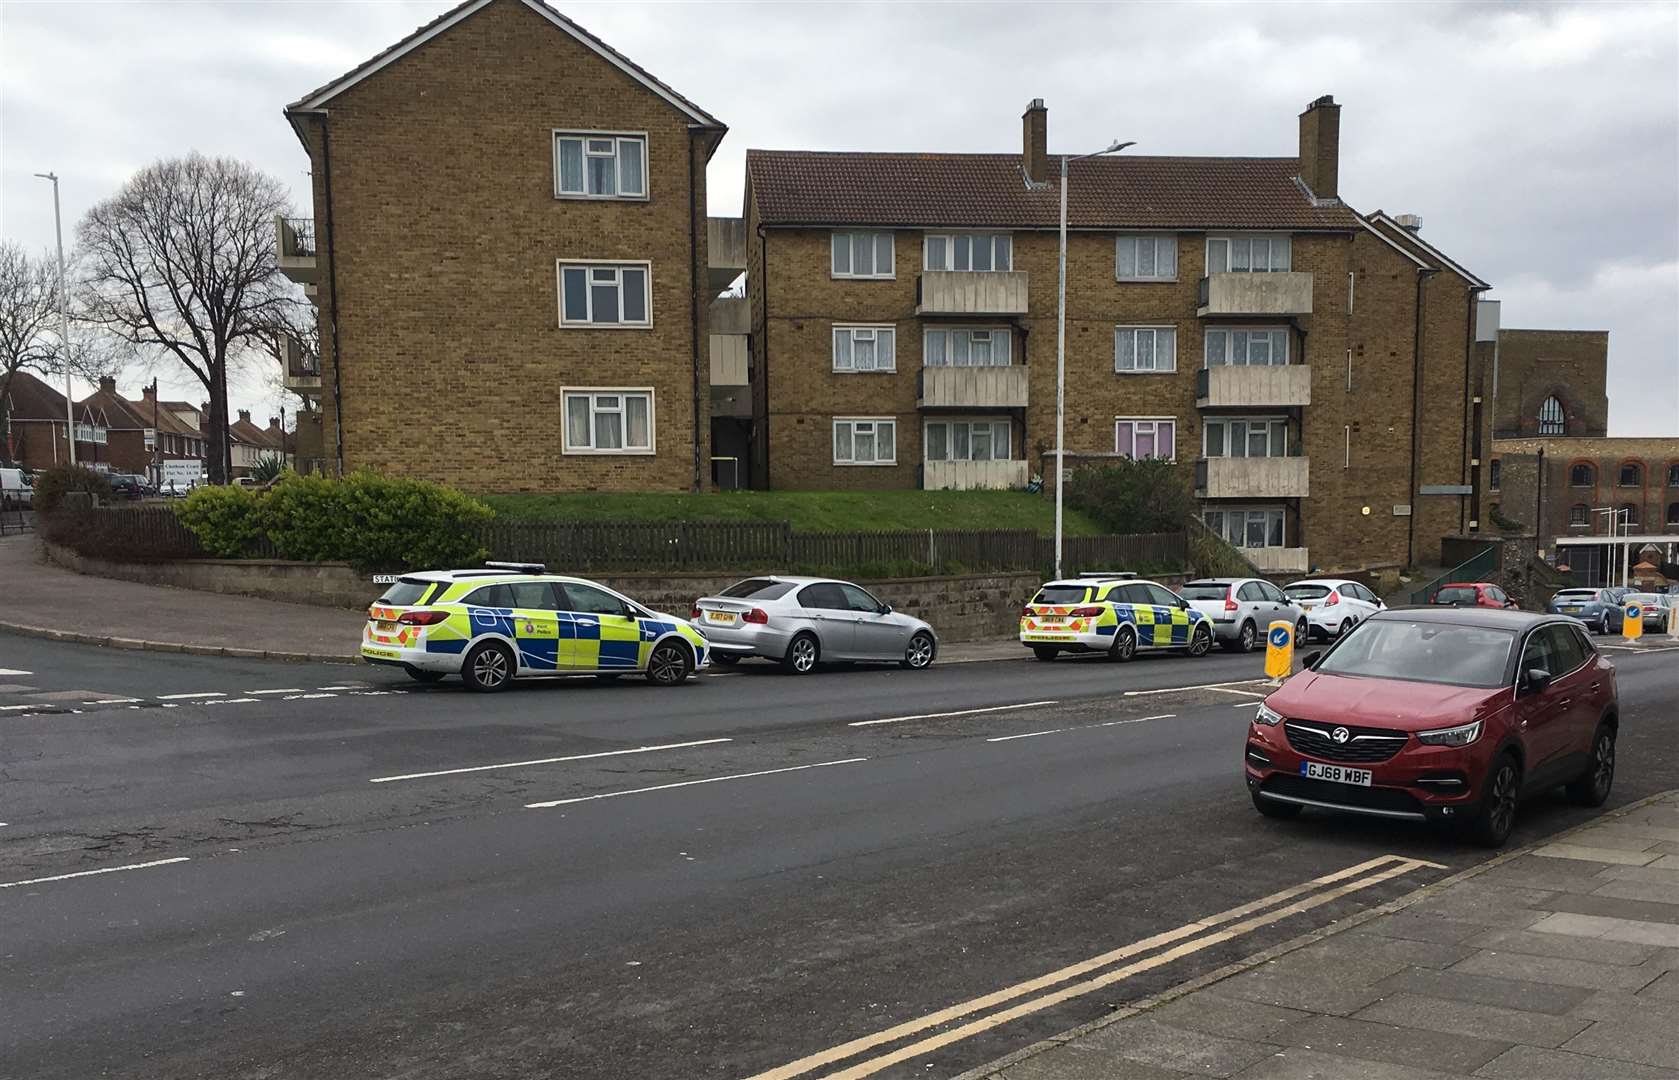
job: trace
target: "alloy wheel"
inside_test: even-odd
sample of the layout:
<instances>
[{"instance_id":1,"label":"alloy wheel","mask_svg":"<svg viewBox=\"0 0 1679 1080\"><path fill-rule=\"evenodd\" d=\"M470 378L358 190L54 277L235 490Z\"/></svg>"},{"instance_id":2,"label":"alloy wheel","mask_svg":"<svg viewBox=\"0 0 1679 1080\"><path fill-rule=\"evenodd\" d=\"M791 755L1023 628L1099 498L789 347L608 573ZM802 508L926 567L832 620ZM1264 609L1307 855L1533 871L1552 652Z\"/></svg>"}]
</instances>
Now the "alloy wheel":
<instances>
[{"instance_id":1,"label":"alloy wheel","mask_svg":"<svg viewBox=\"0 0 1679 1080\"><path fill-rule=\"evenodd\" d=\"M509 662L506 653L498 648L488 648L480 651L473 660L473 675L478 684L489 689L498 688L507 681L509 674Z\"/></svg>"},{"instance_id":2,"label":"alloy wheel","mask_svg":"<svg viewBox=\"0 0 1679 1080\"><path fill-rule=\"evenodd\" d=\"M920 669L929 665L932 661L934 648L932 639L923 634L917 634L912 638L906 651L905 660L906 665L913 669Z\"/></svg>"},{"instance_id":3,"label":"alloy wheel","mask_svg":"<svg viewBox=\"0 0 1679 1080\"><path fill-rule=\"evenodd\" d=\"M650 657L648 673L652 681L661 685L671 685L683 681L687 674L686 658L678 646L666 644L656 648Z\"/></svg>"},{"instance_id":4,"label":"alloy wheel","mask_svg":"<svg viewBox=\"0 0 1679 1080\"><path fill-rule=\"evenodd\" d=\"M1594 747L1592 784L1594 797L1601 801L1606 798L1613 782L1615 766L1615 740L1609 731L1600 731Z\"/></svg>"},{"instance_id":5,"label":"alloy wheel","mask_svg":"<svg viewBox=\"0 0 1679 1080\"><path fill-rule=\"evenodd\" d=\"M1198 627L1192 637L1189 649L1189 654L1196 657L1203 656L1210 651L1212 640L1211 632L1202 627Z\"/></svg>"},{"instance_id":6,"label":"alloy wheel","mask_svg":"<svg viewBox=\"0 0 1679 1080\"><path fill-rule=\"evenodd\" d=\"M1256 636L1256 629L1252 623L1248 622L1243 625L1240 631L1240 652L1250 652L1254 647Z\"/></svg>"},{"instance_id":7,"label":"alloy wheel","mask_svg":"<svg viewBox=\"0 0 1679 1080\"><path fill-rule=\"evenodd\" d=\"M1491 832L1498 837L1506 836L1512 829L1517 807L1516 771L1514 765L1505 760L1498 768L1487 797L1490 801L1488 818Z\"/></svg>"},{"instance_id":8,"label":"alloy wheel","mask_svg":"<svg viewBox=\"0 0 1679 1080\"><path fill-rule=\"evenodd\" d=\"M810 672L815 666L817 651L814 641L808 638L799 638L792 644L792 667L801 674Z\"/></svg>"}]
</instances>

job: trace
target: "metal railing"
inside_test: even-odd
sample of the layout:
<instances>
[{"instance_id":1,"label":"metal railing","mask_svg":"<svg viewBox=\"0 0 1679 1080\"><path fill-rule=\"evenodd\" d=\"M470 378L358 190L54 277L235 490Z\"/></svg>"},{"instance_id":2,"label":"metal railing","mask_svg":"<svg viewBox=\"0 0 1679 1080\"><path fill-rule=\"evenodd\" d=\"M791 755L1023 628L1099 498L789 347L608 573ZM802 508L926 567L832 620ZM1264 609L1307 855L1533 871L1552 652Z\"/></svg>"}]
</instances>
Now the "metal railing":
<instances>
[{"instance_id":1,"label":"metal railing","mask_svg":"<svg viewBox=\"0 0 1679 1080\"><path fill-rule=\"evenodd\" d=\"M317 255L315 224L314 218L281 218L281 255L288 257L312 258Z\"/></svg>"},{"instance_id":2,"label":"metal railing","mask_svg":"<svg viewBox=\"0 0 1679 1080\"><path fill-rule=\"evenodd\" d=\"M1454 583L1479 581L1496 569L1499 562L1499 549L1495 544L1489 547L1410 593L1409 600L1411 604L1431 604L1442 585Z\"/></svg>"}]
</instances>

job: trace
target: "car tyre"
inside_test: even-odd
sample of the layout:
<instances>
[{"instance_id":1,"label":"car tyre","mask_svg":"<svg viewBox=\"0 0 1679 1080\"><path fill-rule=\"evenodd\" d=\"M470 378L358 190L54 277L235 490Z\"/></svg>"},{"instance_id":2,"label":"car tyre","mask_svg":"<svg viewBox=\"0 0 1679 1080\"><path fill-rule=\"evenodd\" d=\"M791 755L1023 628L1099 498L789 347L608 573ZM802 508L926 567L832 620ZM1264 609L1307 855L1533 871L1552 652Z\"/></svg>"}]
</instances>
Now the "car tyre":
<instances>
[{"instance_id":1,"label":"car tyre","mask_svg":"<svg viewBox=\"0 0 1679 1080\"><path fill-rule=\"evenodd\" d=\"M1032 651L1035 660L1047 662L1056 660L1061 650L1057 648L1048 646L1033 646Z\"/></svg>"},{"instance_id":2,"label":"car tyre","mask_svg":"<svg viewBox=\"0 0 1679 1080\"><path fill-rule=\"evenodd\" d=\"M1597 807L1606 802L1613 784L1615 768L1616 731L1611 725L1604 723L1598 726L1593 738L1590 761L1581 775L1567 785L1566 793L1573 802L1586 807Z\"/></svg>"},{"instance_id":3,"label":"car tyre","mask_svg":"<svg viewBox=\"0 0 1679 1080\"><path fill-rule=\"evenodd\" d=\"M690 649L682 642L672 639L657 643L648 658L646 677L649 682L659 686L677 686L685 682L694 670L694 658Z\"/></svg>"},{"instance_id":4,"label":"car tyre","mask_svg":"<svg viewBox=\"0 0 1679 1080\"><path fill-rule=\"evenodd\" d=\"M1495 759L1487 775L1480 806L1469 826L1470 837L1477 843L1488 848L1498 848L1504 846L1513 828L1519 802L1521 770L1516 758L1507 752Z\"/></svg>"},{"instance_id":5,"label":"car tyre","mask_svg":"<svg viewBox=\"0 0 1679 1080\"><path fill-rule=\"evenodd\" d=\"M411 664L403 664L403 670L413 679L424 684L434 684L442 680L445 676L445 672L421 669Z\"/></svg>"},{"instance_id":6,"label":"car tyre","mask_svg":"<svg viewBox=\"0 0 1679 1080\"><path fill-rule=\"evenodd\" d=\"M914 670L922 670L930 666L936 654L936 644L930 634L922 630L912 636L900 664L904 668Z\"/></svg>"},{"instance_id":7,"label":"car tyre","mask_svg":"<svg viewBox=\"0 0 1679 1080\"><path fill-rule=\"evenodd\" d=\"M1123 625L1118 628L1114 642L1107 654L1109 660L1120 663L1129 662L1134 656L1137 650L1137 639L1135 630L1131 626Z\"/></svg>"},{"instance_id":8,"label":"car tyre","mask_svg":"<svg viewBox=\"0 0 1679 1080\"><path fill-rule=\"evenodd\" d=\"M481 643L469 651L464 660L461 675L467 687L475 692L492 693L506 690L512 683L515 671L515 661L513 653L506 645L499 642L491 641Z\"/></svg>"},{"instance_id":9,"label":"car tyre","mask_svg":"<svg viewBox=\"0 0 1679 1080\"><path fill-rule=\"evenodd\" d=\"M1293 819L1300 814L1302 807L1297 804L1276 801L1264 798L1257 790L1252 793L1253 806L1264 817L1281 820Z\"/></svg>"},{"instance_id":10,"label":"car tyre","mask_svg":"<svg viewBox=\"0 0 1679 1080\"><path fill-rule=\"evenodd\" d=\"M1246 653L1252 651L1257 637L1257 630L1255 624L1249 619L1243 623L1239 630L1236 638L1222 642L1223 647L1228 651L1238 653Z\"/></svg>"},{"instance_id":11,"label":"car tyre","mask_svg":"<svg viewBox=\"0 0 1679 1080\"><path fill-rule=\"evenodd\" d=\"M1294 630L1293 646L1297 649L1306 644L1310 641L1309 623L1303 618L1296 623Z\"/></svg>"},{"instance_id":12,"label":"car tyre","mask_svg":"<svg viewBox=\"0 0 1679 1080\"><path fill-rule=\"evenodd\" d=\"M1337 632L1337 637L1343 637L1353 629L1355 625L1355 620L1351 618L1347 618L1342 621Z\"/></svg>"},{"instance_id":13,"label":"car tyre","mask_svg":"<svg viewBox=\"0 0 1679 1080\"><path fill-rule=\"evenodd\" d=\"M781 662L785 671L796 675L806 675L815 670L820 658L820 645L815 636L806 631L795 636L789 644L787 651Z\"/></svg>"},{"instance_id":14,"label":"car tyre","mask_svg":"<svg viewBox=\"0 0 1679 1080\"><path fill-rule=\"evenodd\" d=\"M1198 624L1192 632L1191 640L1186 650L1186 655L1193 657L1199 657L1207 655L1212 645L1212 637L1211 630L1204 624Z\"/></svg>"}]
</instances>

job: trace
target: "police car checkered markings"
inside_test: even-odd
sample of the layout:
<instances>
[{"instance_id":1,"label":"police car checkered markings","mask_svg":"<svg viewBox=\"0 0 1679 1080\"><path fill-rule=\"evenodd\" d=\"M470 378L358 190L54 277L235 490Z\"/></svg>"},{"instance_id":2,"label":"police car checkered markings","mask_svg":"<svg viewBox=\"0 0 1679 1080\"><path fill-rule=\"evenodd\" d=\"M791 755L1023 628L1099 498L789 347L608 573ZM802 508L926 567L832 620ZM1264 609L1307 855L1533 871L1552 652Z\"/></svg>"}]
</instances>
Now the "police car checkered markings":
<instances>
[{"instance_id":1,"label":"police car checkered markings","mask_svg":"<svg viewBox=\"0 0 1679 1080\"><path fill-rule=\"evenodd\" d=\"M1194 654L1205 654L1213 641L1207 617L1162 585L1127 574L1092 574L1078 579L1046 582L1022 612L1019 624L1019 640L1045 659L1060 651L1107 652L1120 659L1128 659L1133 649L1185 648ZM1121 628L1129 628L1129 635L1122 639Z\"/></svg>"}]
</instances>

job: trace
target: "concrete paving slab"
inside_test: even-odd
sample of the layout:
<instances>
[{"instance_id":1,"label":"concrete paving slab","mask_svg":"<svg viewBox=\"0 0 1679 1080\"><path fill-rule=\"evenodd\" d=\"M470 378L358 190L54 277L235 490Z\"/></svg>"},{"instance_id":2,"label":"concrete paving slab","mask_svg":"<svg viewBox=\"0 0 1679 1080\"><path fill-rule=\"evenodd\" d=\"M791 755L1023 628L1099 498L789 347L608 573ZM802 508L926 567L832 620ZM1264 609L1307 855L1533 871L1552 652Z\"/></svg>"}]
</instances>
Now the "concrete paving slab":
<instances>
[{"instance_id":1,"label":"concrete paving slab","mask_svg":"<svg viewBox=\"0 0 1679 1080\"><path fill-rule=\"evenodd\" d=\"M1117 1058L1109 1054L1095 1052L1078 1043L1053 1048L1030 1057L995 1074L995 1080L1177 1080L1201 1074L1162 1069Z\"/></svg>"},{"instance_id":2,"label":"concrete paving slab","mask_svg":"<svg viewBox=\"0 0 1679 1080\"><path fill-rule=\"evenodd\" d=\"M1465 1036L1442 1040L1437 1034L1416 1029L1330 1016L1315 1016L1287 1027L1274 1041L1346 1057L1404 1065L1454 1074L1468 1073L1509 1049L1511 1043Z\"/></svg>"},{"instance_id":3,"label":"concrete paving slab","mask_svg":"<svg viewBox=\"0 0 1679 1080\"><path fill-rule=\"evenodd\" d=\"M1656 860L1649 865L1662 870L1679 871L1679 855L1667 854Z\"/></svg>"},{"instance_id":4,"label":"concrete paving slab","mask_svg":"<svg viewBox=\"0 0 1679 1080\"><path fill-rule=\"evenodd\" d=\"M1627 819L1618 818L1594 828L1592 833L1603 832L1629 836L1644 837L1659 841L1679 842L1679 827L1667 827L1633 822Z\"/></svg>"},{"instance_id":5,"label":"concrete paving slab","mask_svg":"<svg viewBox=\"0 0 1679 1080\"><path fill-rule=\"evenodd\" d=\"M1669 947L1667 948L1659 948L1656 952L1648 961L1650 966L1666 971L1672 971L1679 970L1679 947Z\"/></svg>"},{"instance_id":6,"label":"concrete paving slab","mask_svg":"<svg viewBox=\"0 0 1679 1080\"><path fill-rule=\"evenodd\" d=\"M1675 1074L1667 1070L1625 1062L1585 1056L1567 1051L1521 1046L1515 1046L1476 1071L1474 1075L1492 1080L1624 1080L1675 1080Z\"/></svg>"},{"instance_id":7,"label":"concrete paving slab","mask_svg":"<svg viewBox=\"0 0 1679 1080\"><path fill-rule=\"evenodd\" d=\"M1528 931L1492 930L1470 939L1465 943L1475 947L1500 951L1631 966L1645 962L1660 950L1654 946L1609 940L1599 937L1585 937Z\"/></svg>"},{"instance_id":8,"label":"concrete paving slab","mask_svg":"<svg viewBox=\"0 0 1679 1080\"><path fill-rule=\"evenodd\" d=\"M1304 979L1297 972L1288 970L1276 971L1267 965L1218 983L1219 993L1284 1008L1337 1015L1350 1015L1378 1000L1382 995L1365 976L1347 977L1332 969L1324 971L1322 980Z\"/></svg>"},{"instance_id":9,"label":"concrete paving slab","mask_svg":"<svg viewBox=\"0 0 1679 1080\"><path fill-rule=\"evenodd\" d=\"M1299 1048L1290 1048L1238 1074L1235 1080L1377 1080L1444 1080L1451 1075L1397 1064L1375 1062Z\"/></svg>"},{"instance_id":10,"label":"concrete paving slab","mask_svg":"<svg viewBox=\"0 0 1679 1080\"><path fill-rule=\"evenodd\" d=\"M1602 869L1596 876L1604 880L1644 881L1671 884L1675 889L1679 889L1679 868L1662 868L1652 865L1641 867L1609 866Z\"/></svg>"},{"instance_id":11,"label":"concrete paving slab","mask_svg":"<svg viewBox=\"0 0 1679 1080\"><path fill-rule=\"evenodd\" d=\"M1620 990L1608 990L1595 993L1569 1014L1592 1020L1614 1020L1632 1018L1665 1024L1671 1028L1679 1028L1679 1004Z\"/></svg>"},{"instance_id":12,"label":"concrete paving slab","mask_svg":"<svg viewBox=\"0 0 1679 1080\"><path fill-rule=\"evenodd\" d=\"M1209 990L1181 998L1148 1013L1152 1018L1172 1026L1229 1038L1267 1041L1270 1035L1290 1024L1309 1017L1310 1013L1227 996Z\"/></svg>"},{"instance_id":13,"label":"concrete paving slab","mask_svg":"<svg viewBox=\"0 0 1679 1080\"><path fill-rule=\"evenodd\" d=\"M1621 966L1511 952L1484 951L1449 969L1453 972L1589 990L1614 989L1636 990L1650 983L1654 977L1653 973L1642 968Z\"/></svg>"},{"instance_id":14,"label":"concrete paving slab","mask_svg":"<svg viewBox=\"0 0 1679 1080\"><path fill-rule=\"evenodd\" d=\"M1560 1046L1590 1026L1592 1021L1572 1016L1561 1016L1406 994L1400 994L1378 1001L1353 1015L1356 1019L1528 1045L1551 1047Z\"/></svg>"},{"instance_id":15,"label":"concrete paving slab","mask_svg":"<svg viewBox=\"0 0 1679 1080\"><path fill-rule=\"evenodd\" d=\"M1551 857L1611 864L1643 866L1655 861L1660 855L1643 851L1625 851L1602 847L1589 847L1573 843L1557 843L1538 848L1533 854L1543 857Z\"/></svg>"},{"instance_id":16,"label":"concrete paving slab","mask_svg":"<svg viewBox=\"0 0 1679 1080\"><path fill-rule=\"evenodd\" d=\"M1667 883L1628 881L1615 881L1602 885L1590 894L1594 895L1622 899L1647 901L1671 904L1679 903L1679 888Z\"/></svg>"},{"instance_id":17,"label":"concrete paving slab","mask_svg":"<svg viewBox=\"0 0 1679 1080\"><path fill-rule=\"evenodd\" d=\"M1615 918L1632 921L1679 925L1679 902L1669 903L1616 899L1605 897L1557 893L1547 905L1552 911Z\"/></svg>"},{"instance_id":18,"label":"concrete paving slab","mask_svg":"<svg viewBox=\"0 0 1679 1080\"><path fill-rule=\"evenodd\" d=\"M1274 1053L1276 1046L1212 1035L1171 1026L1152 1019L1140 1017L1099 1029L1079 1041L1084 1048L1120 1059L1199 1076L1228 1077Z\"/></svg>"},{"instance_id":19,"label":"concrete paving slab","mask_svg":"<svg viewBox=\"0 0 1679 1080\"><path fill-rule=\"evenodd\" d=\"M1352 934L1377 936L1402 940L1448 944L1457 944L1487 933L1487 928L1484 924L1428 915L1416 915L1402 911L1367 922L1351 930Z\"/></svg>"},{"instance_id":20,"label":"concrete paving slab","mask_svg":"<svg viewBox=\"0 0 1679 1080\"><path fill-rule=\"evenodd\" d=\"M1520 1010L1562 1015L1579 1005L1592 993L1591 989L1547 984L1540 982L1463 972L1455 969L1446 971L1412 968L1390 977L1378 985L1378 989L1391 993L1409 993L1420 996L1476 1003Z\"/></svg>"},{"instance_id":21,"label":"concrete paving slab","mask_svg":"<svg viewBox=\"0 0 1679 1080\"><path fill-rule=\"evenodd\" d=\"M1662 975L1638 992L1639 996L1674 1002L1679 1002L1679 972L1667 971Z\"/></svg>"},{"instance_id":22,"label":"concrete paving slab","mask_svg":"<svg viewBox=\"0 0 1679 1080\"><path fill-rule=\"evenodd\" d=\"M1471 880L1412 906L1406 910L1414 914L1438 915L1463 921L1478 922L1491 927L1519 927L1523 913L1540 910L1527 921L1537 921L1548 908L1546 901L1555 894L1551 891L1527 888L1503 887Z\"/></svg>"},{"instance_id":23,"label":"concrete paving slab","mask_svg":"<svg viewBox=\"0 0 1679 1080\"><path fill-rule=\"evenodd\" d=\"M1618 819L1621 823L1651 825L1668 828L1679 828L1679 808L1667 802L1651 804L1630 812Z\"/></svg>"},{"instance_id":24,"label":"concrete paving slab","mask_svg":"<svg viewBox=\"0 0 1679 1080\"><path fill-rule=\"evenodd\" d=\"M1640 1018L1599 1021L1563 1045L1564 1050L1667 1069L1679 1069L1679 1039L1670 1025Z\"/></svg>"},{"instance_id":25,"label":"concrete paving slab","mask_svg":"<svg viewBox=\"0 0 1679 1080\"><path fill-rule=\"evenodd\" d=\"M1665 838L1653 838L1627 834L1608 828L1592 828L1569 834L1567 845L1595 849L1622 850L1636 852L1648 849Z\"/></svg>"},{"instance_id":26,"label":"concrete paving slab","mask_svg":"<svg viewBox=\"0 0 1679 1080\"><path fill-rule=\"evenodd\" d=\"M1666 947L1679 947L1679 930L1666 924L1630 919L1572 913L1554 913L1527 927L1533 932L1568 935Z\"/></svg>"},{"instance_id":27,"label":"concrete paving slab","mask_svg":"<svg viewBox=\"0 0 1679 1080\"><path fill-rule=\"evenodd\" d=\"M1277 970L1304 970L1316 979L1326 967L1333 967L1343 974L1368 974L1372 983L1408 966L1446 968L1475 954L1474 949L1454 944L1350 935L1333 935L1282 958L1271 965Z\"/></svg>"}]
</instances>

